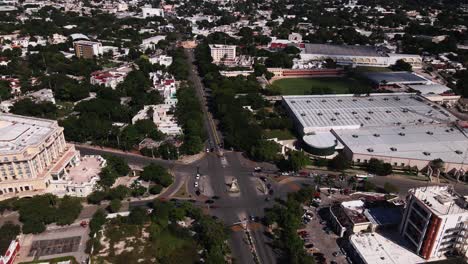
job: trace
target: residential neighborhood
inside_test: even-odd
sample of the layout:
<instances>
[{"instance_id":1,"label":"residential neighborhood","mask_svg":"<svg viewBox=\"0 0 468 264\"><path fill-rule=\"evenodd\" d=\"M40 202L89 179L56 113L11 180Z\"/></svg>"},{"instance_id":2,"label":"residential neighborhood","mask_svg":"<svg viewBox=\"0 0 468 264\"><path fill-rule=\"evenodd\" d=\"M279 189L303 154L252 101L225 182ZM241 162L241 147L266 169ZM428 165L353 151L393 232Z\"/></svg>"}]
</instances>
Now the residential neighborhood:
<instances>
[{"instance_id":1,"label":"residential neighborhood","mask_svg":"<svg viewBox=\"0 0 468 264\"><path fill-rule=\"evenodd\" d=\"M319 264L467 263L468 257L468 6L465 1L442 0L438 1L282 0L253 1L223 0L34 0L0 0L0 264L31 263L166 263Z\"/></svg>"}]
</instances>

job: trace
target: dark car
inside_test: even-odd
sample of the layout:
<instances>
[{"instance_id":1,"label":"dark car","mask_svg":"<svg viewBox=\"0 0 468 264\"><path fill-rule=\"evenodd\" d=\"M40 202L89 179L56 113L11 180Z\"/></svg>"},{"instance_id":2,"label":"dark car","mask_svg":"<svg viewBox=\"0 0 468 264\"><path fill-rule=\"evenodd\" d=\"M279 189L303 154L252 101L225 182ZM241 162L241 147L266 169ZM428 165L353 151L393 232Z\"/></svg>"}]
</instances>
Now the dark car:
<instances>
[{"instance_id":1,"label":"dark car","mask_svg":"<svg viewBox=\"0 0 468 264\"><path fill-rule=\"evenodd\" d=\"M271 188L268 193L270 194L268 195L273 195L274 192Z\"/></svg>"},{"instance_id":2,"label":"dark car","mask_svg":"<svg viewBox=\"0 0 468 264\"><path fill-rule=\"evenodd\" d=\"M310 249L308 248L313 248L314 246L314 244L310 243L308 244L307 245L306 243L305 248Z\"/></svg>"},{"instance_id":3,"label":"dark car","mask_svg":"<svg viewBox=\"0 0 468 264\"><path fill-rule=\"evenodd\" d=\"M207 204L212 204L215 202L213 200L209 199L204 202Z\"/></svg>"},{"instance_id":4,"label":"dark car","mask_svg":"<svg viewBox=\"0 0 468 264\"><path fill-rule=\"evenodd\" d=\"M266 177L262 176L261 175L260 179L265 182L266 182Z\"/></svg>"},{"instance_id":5,"label":"dark car","mask_svg":"<svg viewBox=\"0 0 468 264\"><path fill-rule=\"evenodd\" d=\"M212 196L212 199L220 199L220 197L218 196Z\"/></svg>"}]
</instances>

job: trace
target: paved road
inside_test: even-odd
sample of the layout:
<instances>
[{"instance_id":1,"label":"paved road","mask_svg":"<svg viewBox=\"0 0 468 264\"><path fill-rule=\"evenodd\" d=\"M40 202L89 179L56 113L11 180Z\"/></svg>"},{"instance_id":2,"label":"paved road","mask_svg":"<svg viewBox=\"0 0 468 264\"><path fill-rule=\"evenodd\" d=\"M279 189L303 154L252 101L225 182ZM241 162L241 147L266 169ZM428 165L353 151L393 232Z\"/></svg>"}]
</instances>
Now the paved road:
<instances>
[{"instance_id":1,"label":"paved road","mask_svg":"<svg viewBox=\"0 0 468 264\"><path fill-rule=\"evenodd\" d=\"M220 204L224 206L210 209L211 213L223 220L226 225L231 225L250 216L263 216L264 208L269 205L264 202L265 197L257 192L255 183L250 176L253 168L244 165L249 163L244 161L242 155L236 152L225 152L222 158L218 155L208 155L206 159L199 164L201 173L207 175L212 188L215 195L221 198L214 205ZM225 151L219 147L222 142L222 135L217 129L215 123L206 103L204 88L198 73L193 64L189 64L190 75L189 80L193 83L202 106L205 117L205 127L208 133L210 146L214 148L216 153L221 153ZM260 263L276 263L276 258L272 250L267 244L269 240L264 234L263 225L251 231L251 232ZM230 239L231 249L238 263L254 263L253 258L249 247L244 240L244 236L234 232ZM234 178L238 183L240 194L232 194L228 193L227 184L231 183ZM195 61L193 50L186 49L185 51L189 61L193 63Z\"/></svg>"}]
</instances>

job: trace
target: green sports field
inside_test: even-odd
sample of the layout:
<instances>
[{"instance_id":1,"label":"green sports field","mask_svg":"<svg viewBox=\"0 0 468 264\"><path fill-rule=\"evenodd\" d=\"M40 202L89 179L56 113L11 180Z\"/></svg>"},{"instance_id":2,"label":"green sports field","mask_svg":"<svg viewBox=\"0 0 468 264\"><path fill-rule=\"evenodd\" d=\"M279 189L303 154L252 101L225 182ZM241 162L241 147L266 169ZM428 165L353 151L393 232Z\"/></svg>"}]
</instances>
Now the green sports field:
<instances>
[{"instance_id":1,"label":"green sports field","mask_svg":"<svg viewBox=\"0 0 468 264\"><path fill-rule=\"evenodd\" d=\"M318 78L299 78L281 79L273 82L272 89L278 92L282 95L298 95L321 94L338 94L353 93L357 90L370 89L369 84L363 81L346 77L322 77Z\"/></svg>"}]
</instances>

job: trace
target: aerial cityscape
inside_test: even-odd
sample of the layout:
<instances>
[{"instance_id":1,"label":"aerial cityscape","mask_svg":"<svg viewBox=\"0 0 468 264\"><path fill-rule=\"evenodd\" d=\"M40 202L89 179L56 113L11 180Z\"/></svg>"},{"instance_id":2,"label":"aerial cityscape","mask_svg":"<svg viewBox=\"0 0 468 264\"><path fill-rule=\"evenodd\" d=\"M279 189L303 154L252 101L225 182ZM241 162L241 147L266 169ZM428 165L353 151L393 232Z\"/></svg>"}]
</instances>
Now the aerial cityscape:
<instances>
[{"instance_id":1,"label":"aerial cityscape","mask_svg":"<svg viewBox=\"0 0 468 264\"><path fill-rule=\"evenodd\" d=\"M329 264L468 264L468 2L461 0L324 0L0 0L0 264Z\"/></svg>"}]
</instances>

